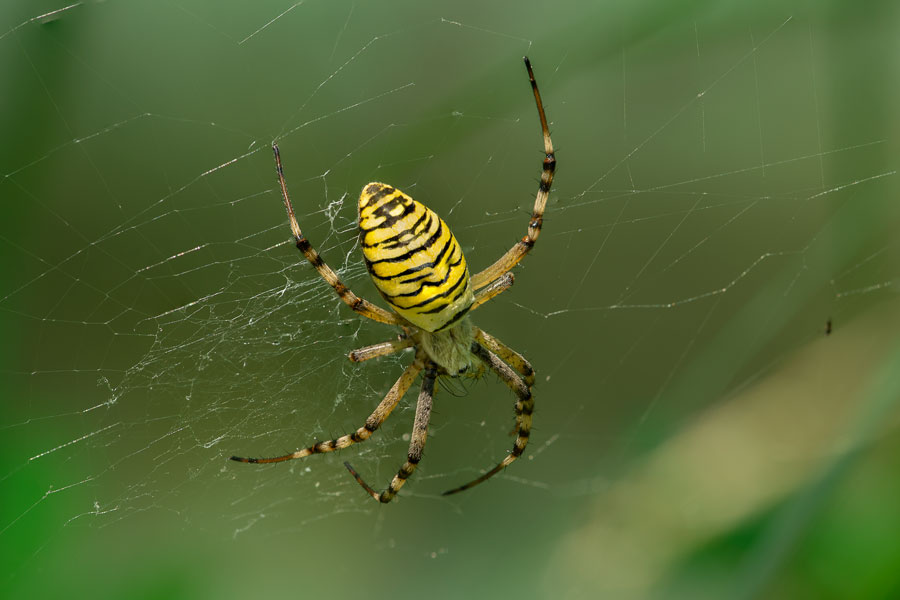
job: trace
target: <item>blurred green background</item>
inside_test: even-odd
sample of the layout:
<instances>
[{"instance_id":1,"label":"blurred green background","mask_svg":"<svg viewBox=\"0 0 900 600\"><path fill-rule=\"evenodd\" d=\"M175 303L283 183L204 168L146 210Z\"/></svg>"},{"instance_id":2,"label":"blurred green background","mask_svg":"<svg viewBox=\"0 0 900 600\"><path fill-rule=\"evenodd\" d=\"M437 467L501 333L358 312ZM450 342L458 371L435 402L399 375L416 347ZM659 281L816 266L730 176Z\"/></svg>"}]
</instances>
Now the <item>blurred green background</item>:
<instances>
[{"instance_id":1,"label":"blurred green background","mask_svg":"<svg viewBox=\"0 0 900 600\"><path fill-rule=\"evenodd\" d=\"M897 159L900 154L900 13L896 2L781 1L507 2L184 2L5 2L0 10L2 261L0 332L3 336L0 483L0 583L3 597L176 598L304 597L356 593L369 597L676 598L880 598L900 596L900 430L900 261ZM231 453L264 457L358 428L402 370L408 355L352 366L345 353L396 334L347 310L293 249L275 181L270 141L278 139L298 217L308 237L358 293L376 299L355 241L355 198L368 180L389 181L438 211L453 228L474 270L486 266L525 232L542 161L539 126L521 59L527 53L536 67L560 164L540 242L518 269L515 287L475 313L475 322L529 357L537 369L535 428L525 457L490 482L457 497L439 496L499 461L511 447L512 395L493 377L439 387L425 461L394 504L377 506L345 472L345 459L381 488L404 460L415 392L368 443L332 455L266 467L230 463Z\"/></svg>"}]
</instances>

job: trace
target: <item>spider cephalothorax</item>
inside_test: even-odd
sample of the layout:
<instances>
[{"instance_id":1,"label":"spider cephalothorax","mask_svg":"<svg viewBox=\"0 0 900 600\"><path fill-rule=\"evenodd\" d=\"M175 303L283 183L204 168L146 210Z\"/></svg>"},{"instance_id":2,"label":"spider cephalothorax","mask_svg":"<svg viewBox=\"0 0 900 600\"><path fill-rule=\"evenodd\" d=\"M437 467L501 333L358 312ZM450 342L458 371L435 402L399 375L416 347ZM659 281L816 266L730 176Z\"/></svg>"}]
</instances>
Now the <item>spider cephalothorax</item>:
<instances>
[{"instance_id":1,"label":"spider cephalothorax","mask_svg":"<svg viewBox=\"0 0 900 600\"><path fill-rule=\"evenodd\" d=\"M471 323L467 314L511 286L514 278L509 271L530 251L539 235L556 163L545 114L528 57L524 58L542 128L544 155L540 183L526 235L490 266L471 277L460 246L444 221L433 211L392 186L375 182L365 185L359 199L360 241L367 268L379 292L394 312L389 312L355 295L326 264L300 231L287 190L278 145L273 143L277 174L296 246L350 308L371 320L402 327L404 333L398 339L351 351L349 359L359 362L414 347L416 356L364 424L353 433L313 445L283 456L268 458L230 457L239 462L262 463L279 462L332 451L366 440L384 422L419 375L423 372L423 383L416 407L413 431L406 461L384 491L378 494L348 463L344 464L357 481L376 501L389 502L413 473L424 449L436 378L441 375L453 376L486 368L492 370L515 394L516 439L510 454L483 475L444 494L460 492L487 480L522 455L528 442L532 422L534 370L525 358Z\"/></svg>"}]
</instances>

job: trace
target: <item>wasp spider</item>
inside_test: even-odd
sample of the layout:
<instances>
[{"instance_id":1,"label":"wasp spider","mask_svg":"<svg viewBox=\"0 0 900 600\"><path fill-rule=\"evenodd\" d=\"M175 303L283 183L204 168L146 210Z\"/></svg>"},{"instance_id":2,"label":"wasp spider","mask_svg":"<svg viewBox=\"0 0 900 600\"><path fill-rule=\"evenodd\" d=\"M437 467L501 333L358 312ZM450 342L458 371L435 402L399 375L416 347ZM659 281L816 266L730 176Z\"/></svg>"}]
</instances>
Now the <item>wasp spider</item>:
<instances>
[{"instance_id":1,"label":"wasp spider","mask_svg":"<svg viewBox=\"0 0 900 600\"><path fill-rule=\"evenodd\" d=\"M413 473L422 456L432 405L436 378L481 371L483 365L496 373L515 394L516 439L510 453L497 465L479 477L444 494L451 494L466 490L490 478L516 460L523 452L529 439L534 404L531 392L535 373L526 358L471 323L467 314L513 285L511 269L532 249L539 235L556 164L555 156L539 91L527 56L525 62L540 120L544 146L542 173L526 235L490 266L471 277L461 247L443 220L434 212L397 189L382 183L368 183L362 190L358 205L360 242L367 268L378 290L394 312L389 312L355 295L330 268L300 231L287 191L278 146L273 143L278 178L296 246L349 308L370 319L403 328L400 338L351 351L350 361L360 362L412 347L416 356L361 428L354 432L332 440L320 442L284 456L268 458L230 457L236 461L250 463L274 463L334 451L368 439L384 422L420 374L424 374L416 408L412 436L406 460L383 493L370 487L348 462L344 464L359 484L376 500L387 504Z\"/></svg>"}]
</instances>

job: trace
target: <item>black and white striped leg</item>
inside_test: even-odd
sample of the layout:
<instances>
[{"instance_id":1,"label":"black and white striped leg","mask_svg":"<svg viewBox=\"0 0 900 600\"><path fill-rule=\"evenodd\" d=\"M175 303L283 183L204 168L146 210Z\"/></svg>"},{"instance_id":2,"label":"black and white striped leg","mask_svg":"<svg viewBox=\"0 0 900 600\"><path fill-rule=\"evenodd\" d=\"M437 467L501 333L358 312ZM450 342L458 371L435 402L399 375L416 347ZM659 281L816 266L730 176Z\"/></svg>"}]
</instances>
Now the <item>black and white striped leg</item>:
<instances>
[{"instance_id":1,"label":"black and white striped leg","mask_svg":"<svg viewBox=\"0 0 900 600\"><path fill-rule=\"evenodd\" d=\"M504 344L499 340L476 326L475 331L477 341L484 345L487 349L496 354L504 361L520 373L526 385L530 388L534 384L535 376L534 370L530 363L519 353Z\"/></svg>"},{"instance_id":2,"label":"black and white striped leg","mask_svg":"<svg viewBox=\"0 0 900 600\"><path fill-rule=\"evenodd\" d=\"M413 346L415 342L412 338L406 337L379 343L354 350L349 353L348 357L351 362L363 362L375 358L389 355L399 351Z\"/></svg>"},{"instance_id":3,"label":"black and white striped leg","mask_svg":"<svg viewBox=\"0 0 900 600\"><path fill-rule=\"evenodd\" d=\"M475 299L470 310L474 310L480 306L511 287L514 282L514 276L512 272L507 272L489 284L475 292Z\"/></svg>"},{"instance_id":4,"label":"black and white striped leg","mask_svg":"<svg viewBox=\"0 0 900 600\"><path fill-rule=\"evenodd\" d=\"M455 494L480 484L505 468L522 455L529 440L534 403L530 388L515 371L495 354L477 342L473 342L472 349L473 353L501 378L516 395L517 399L515 405L516 431L517 436L512 451L496 466L481 476L459 487L446 491L443 495Z\"/></svg>"},{"instance_id":5,"label":"black and white striped leg","mask_svg":"<svg viewBox=\"0 0 900 600\"><path fill-rule=\"evenodd\" d=\"M353 310L363 316L372 320L388 324L405 324L404 320L392 313L355 295L340 279L337 275L325 262L302 233L296 218L289 196L284 176L278 145L273 140L272 147L275 158L277 173L285 207L288 216L296 247L300 250L319 274L335 291L341 300Z\"/></svg>"},{"instance_id":6,"label":"black and white striped leg","mask_svg":"<svg viewBox=\"0 0 900 600\"><path fill-rule=\"evenodd\" d=\"M474 289L478 290L488 285L517 264L534 246L540 234L542 226L544 213L551 189L556 166L555 152L552 143L546 116L539 91L529 59L524 56L524 61L526 66L541 125L544 148L544 156L540 181L526 235L494 263L472 277L471 282Z\"/></svg>"},{"instance_id":7,"label":"black and white striped leg","mask_svg":"<svg viewBox=\"0 0 900 600\"><path fill-rule=\"evenodd\" d=\"M388 417L411 386L422 369L424 365L422 357L418 358L409 366L395 383L382 401L368 418L363 426L350 434L330 440L321 442L289 454L277 457L265 458L247 458L235 456L229 457L234 461L248 463L273 463L306 457L312 454L325 453L348 447L353 444L364 441L374 433Z\"/></svg>"},{"instance_id":8,"label":"black and white striped leg","mask_svg":"<svg viewBox=\"0 0 900 600\"><path fill-rule=\"evenodd\" d=\"M389 503L415 470L417 465L421 459L427 437L427 430L432 407L435 380L437 376L436 366L432 363L428 363L425 368L422 388L417 403L413 431L406 462L402 466L394 477L385 491L379 493L366 483L349 463L345 462L345 466L358 483L376 500L382 503Z\"/></svg>"}]
</instances>

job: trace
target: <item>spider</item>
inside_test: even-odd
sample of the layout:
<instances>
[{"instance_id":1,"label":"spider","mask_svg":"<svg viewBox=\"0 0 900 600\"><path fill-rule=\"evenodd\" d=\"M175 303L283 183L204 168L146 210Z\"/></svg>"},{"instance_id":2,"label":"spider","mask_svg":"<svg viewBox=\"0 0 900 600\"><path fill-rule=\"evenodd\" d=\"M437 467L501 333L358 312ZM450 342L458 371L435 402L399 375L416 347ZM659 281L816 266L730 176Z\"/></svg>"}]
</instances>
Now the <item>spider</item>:
<instances>
[{"instance_id":1,"label":"spider","mask_svg":"<svg viewBox=\"0 0 900 600\"><path fill-rule=\"evenodd\" d=\"M423 376L407 458L385 490L380 493L370 487L347 461L343 464L366 492L379 502L389 503L415 470L424 450L437 377L442 376L456 377L468 373L479 373L487 366L515 393L515 441L511 452L493 468L472 481L443 493L447 495L467 490L487 480L521 456L529 440L534 403L531 392L536 375L525 357L471 323L467 314L512 286L514 278L510 271L533 247L540 233L556 164L555 155L542 102L529 58L524 58L540 121L544 146L541 178L526 235L490 266L471 277L460 246L443 220L436 213L390 185L375 182L367 184L361 192L358 205L360 243L369 275L393 311L388 311L354 294L325 262L301 232L290 201L277 143L272 143L279 183L296 246L322 277L351 309L370 320L401 327L403 333L399 338L354 350L348 355L351 361L360 362L414 347L415 357L363 425L352 433L281 456L269 458L246 458L231 456L232 460L248 463L275 463L338 450L367 439L381 426L422 372Z\"/></svg>"}]
</instances>

